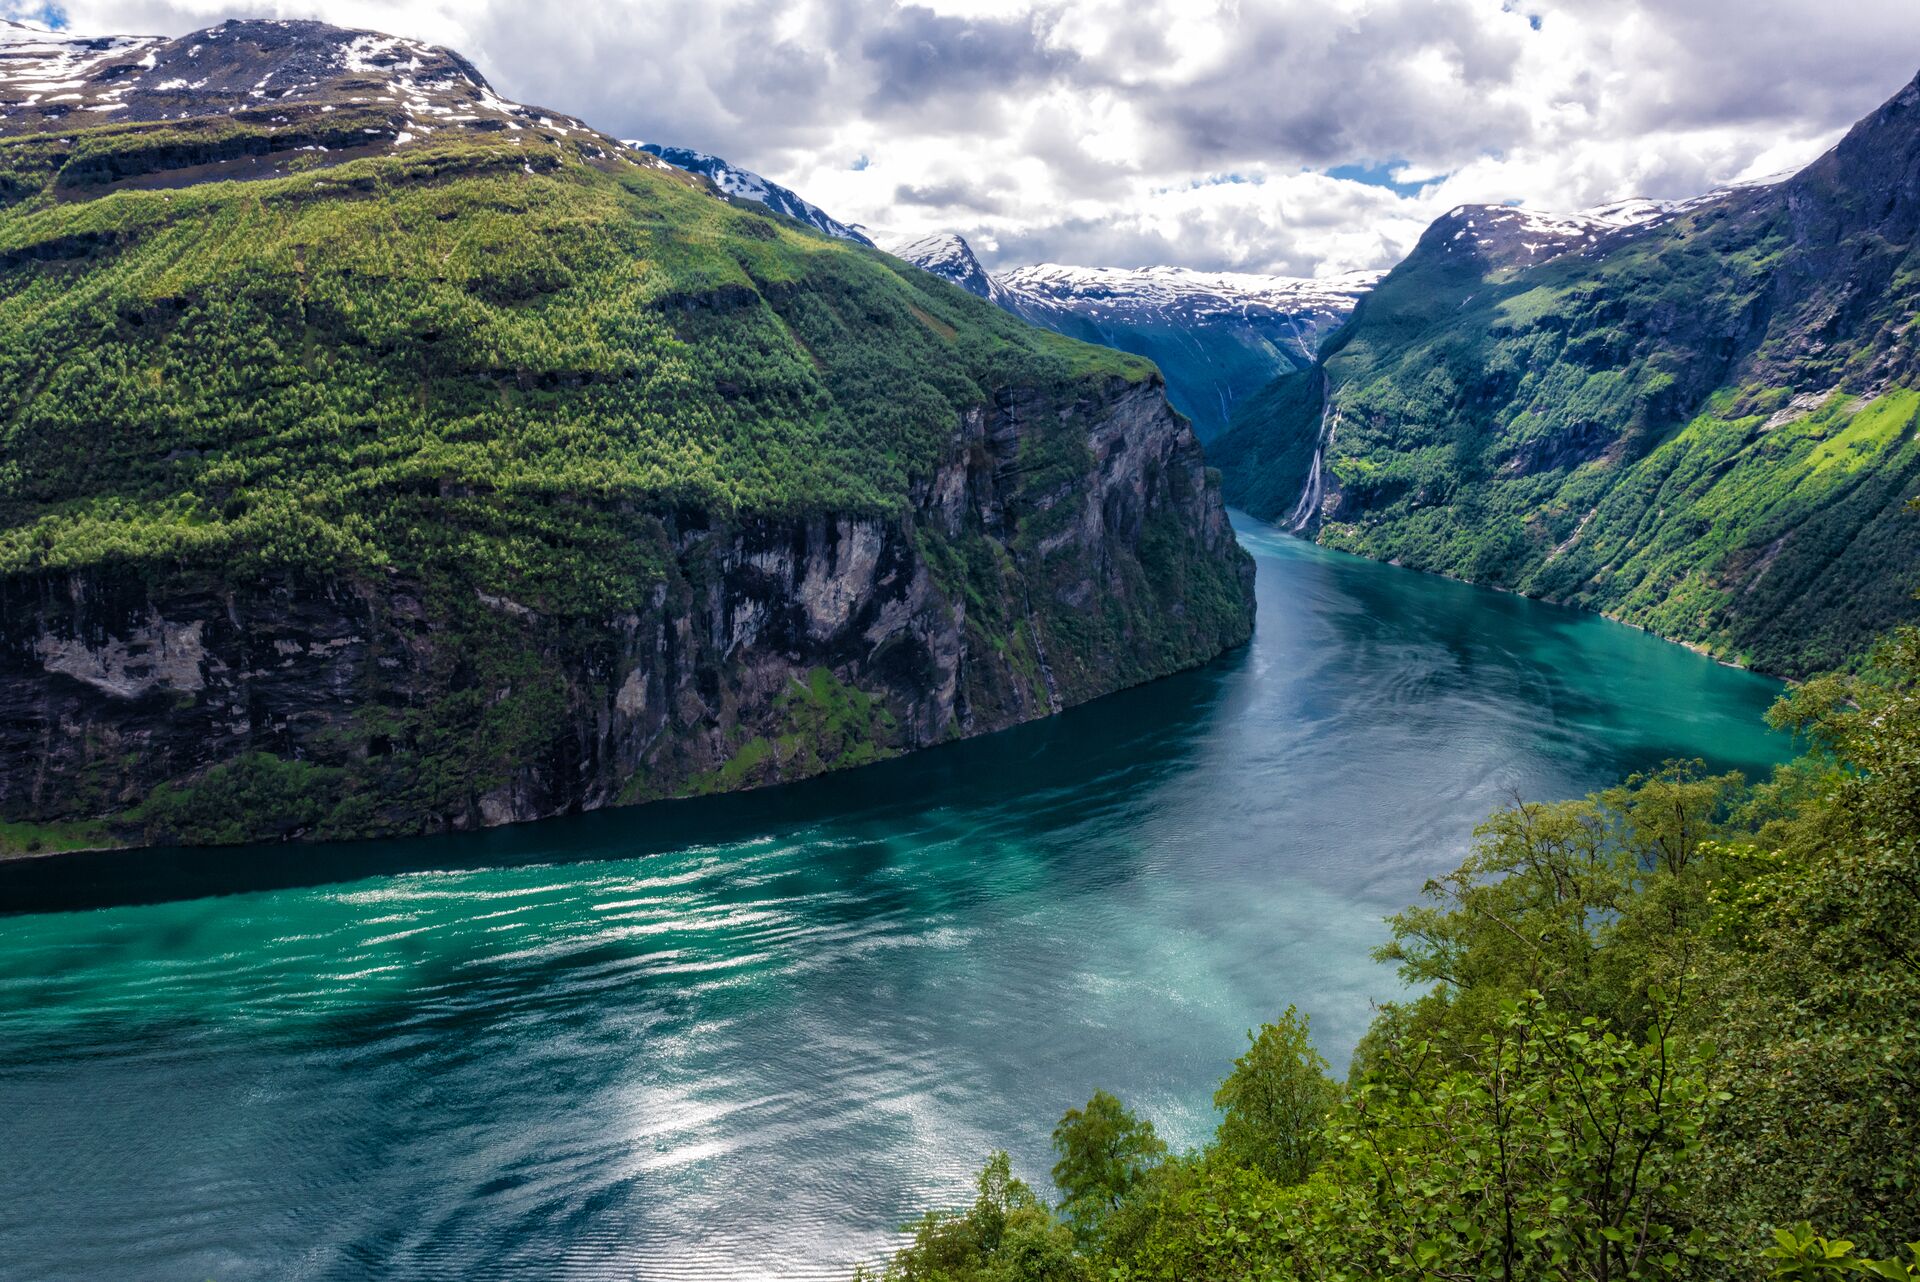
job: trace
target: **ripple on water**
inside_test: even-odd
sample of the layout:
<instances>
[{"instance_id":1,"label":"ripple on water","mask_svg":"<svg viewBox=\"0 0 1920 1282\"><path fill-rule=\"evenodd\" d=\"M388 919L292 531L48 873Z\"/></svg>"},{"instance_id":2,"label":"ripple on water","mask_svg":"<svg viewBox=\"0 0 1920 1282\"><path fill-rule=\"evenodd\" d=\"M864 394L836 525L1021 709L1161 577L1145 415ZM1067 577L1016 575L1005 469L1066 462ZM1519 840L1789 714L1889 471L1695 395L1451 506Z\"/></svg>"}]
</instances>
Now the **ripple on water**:
<instances>
[{"instance_id":1,"label":"ripple on water","mask_svg":"<svg viewBox=\"0 0 1920 1282\"><path fill-rule=\"evenodd\" d=\"M1050 1121L1099 1085L1145 1108L1177 1145L1206 1136L1212 1086L1251 1026L1296 1001L1337 1063L1394 979L1367 959L1382 918L1456 860L1475 821L1508 791L1568 796L1679 750L1751 769L1785 752L1757 723L1773 687L1616 626L1242 530L1259 560L1260 626L1253 646L1214 665L1017 731L775 794L596 816L449 841L379 847L396 871L369 876L367 847L298 855L354 869L332 883L6 919L0 938L0 1070L8 1159L0 1164L0 1241L23 1278L836 1279L899 1243L898 1225L925 1206L964 1203L983 1155L1005 1144L1026 1176L1044 1182ZM234 892L289 851L233 858ZM75 899L98 894L99 870L127 863L75 864Z\"/></svg>"}]
</instances>

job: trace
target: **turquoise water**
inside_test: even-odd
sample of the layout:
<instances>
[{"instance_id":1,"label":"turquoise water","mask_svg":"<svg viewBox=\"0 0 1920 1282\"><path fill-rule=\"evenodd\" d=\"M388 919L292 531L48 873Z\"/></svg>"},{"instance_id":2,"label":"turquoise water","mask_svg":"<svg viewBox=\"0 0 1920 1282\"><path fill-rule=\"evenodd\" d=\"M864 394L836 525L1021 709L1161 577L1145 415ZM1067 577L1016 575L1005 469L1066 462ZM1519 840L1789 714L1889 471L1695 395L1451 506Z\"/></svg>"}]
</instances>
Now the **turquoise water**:
<instances>
[{"instance_id":1,"label":"turquoise water","mask_svg":"<svg viewBox=\"0 0 1920 1282\"><path fill-rule=\"evenodd\" d=\"M1675 755L1758 771L1790 750L1759 721L1777 686L1602 620L1326 552L1243 522L1240 537L1259 558L1259 630L1253 645L1210 666L1023 729L796 787L449 838L331 848L111 855L0 866L0 905L40 910L0 919L0 1277L28 1279L672 1278L844 1275L918 1208L962 1201L985 1153L1005 1145L1028 1177L1044 1180L1050 1122L1101 1085L1143 1108L1180 1144L1208 1133L1210 1091L1250 1026L1297 1002L1329 1058L1341 1064L1394 976L1368 959L1388 914L1460 858L1474 823L1505 797L1574 795Z\"/></svg>"}]
</instances>

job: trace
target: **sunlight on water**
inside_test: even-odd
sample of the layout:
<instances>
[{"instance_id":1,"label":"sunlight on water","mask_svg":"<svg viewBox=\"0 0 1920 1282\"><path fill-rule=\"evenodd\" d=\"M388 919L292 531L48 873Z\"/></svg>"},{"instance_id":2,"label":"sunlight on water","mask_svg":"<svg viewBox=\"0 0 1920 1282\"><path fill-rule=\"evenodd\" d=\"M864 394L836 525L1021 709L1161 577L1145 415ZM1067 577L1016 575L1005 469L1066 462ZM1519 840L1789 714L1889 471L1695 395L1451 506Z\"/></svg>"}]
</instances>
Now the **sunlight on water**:
<instances>
[{"instance_id":1,"label":"sunlight on water","mask_svg":"<svg viewBox=\"0 0 1920 1282\"><path fill-rule=\"evenodd\" d=\"M1241 538L1259 557L1260 628L1254 645L1215 664L1035 726L794 788L442 839L331 848L118 855L0 867L0 904L46 910L0 920L0 1240L11 1276L40 1279L843 1277L920 1208L962 1201L985 1153L1005 1145L1027 1177L1044 1180L1050 1122L1101 1085L1141 1106L1181 1145L1208 1132L1211 1088L1249 1027L1296 1001L1337 1065L1396 982L1367 958L1389 913L1459 858L1475 822L1507 795L1568 796L1677 755L1758 771L1790 748L1759 721L1777 686L1594 618L1343 557L1242 522Z\"/></svg>"}]
</instances>

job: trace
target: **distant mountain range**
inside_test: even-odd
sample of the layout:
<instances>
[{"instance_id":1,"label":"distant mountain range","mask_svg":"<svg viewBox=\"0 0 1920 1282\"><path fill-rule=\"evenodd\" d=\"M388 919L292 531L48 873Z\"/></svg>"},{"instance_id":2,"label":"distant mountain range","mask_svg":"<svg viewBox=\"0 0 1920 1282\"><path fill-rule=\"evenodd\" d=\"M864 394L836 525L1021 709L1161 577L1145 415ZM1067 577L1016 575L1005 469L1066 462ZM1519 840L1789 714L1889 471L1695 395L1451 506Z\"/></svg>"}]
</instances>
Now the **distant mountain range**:
<instances>
[{"instance_id":1,"label":"distant mountain range","mask_svg":"<svg viewBox=\"0 0 1920 1282\"><path fill-rule=\"evenodd\" d=\"M1173 267L1114 269L1046 264L990 274L961 235L938 233L884 242L882 248L1034 324L1071 337L1147 357L1162 369L1173 404L1191 419L1203 440L1225 428L1235 406L1278 374L1310 364L1320 340L1344 320L1358 300L1384 273L1359 271L1326 280L1197 271ZM873 245L860 228L841 222L783 186L707 153L649 143L634 143L671 164L706 177L727 196L758 202L827 234Z\"/></svg>"},{"instance_id":2,"label":"distant mountain range","mask_svg":"<svg viewBox=\"0 0 1920 1282\"><path fill-rule=\"evenodd\" d=\"M1193 420L1203 440L1224 429L1236 404L1281 373L1310 364L1321 340L1345 319L1361 296L1385 273L1357 272L1326 280L1197 271L1176 267L1094 268L1049 264L1018 268L995 275L985 270L964 238L950 233L886 243L883 248L1045 329L1153 359L1167 378L1170 400Z\"/></svg>"}]
</instances>

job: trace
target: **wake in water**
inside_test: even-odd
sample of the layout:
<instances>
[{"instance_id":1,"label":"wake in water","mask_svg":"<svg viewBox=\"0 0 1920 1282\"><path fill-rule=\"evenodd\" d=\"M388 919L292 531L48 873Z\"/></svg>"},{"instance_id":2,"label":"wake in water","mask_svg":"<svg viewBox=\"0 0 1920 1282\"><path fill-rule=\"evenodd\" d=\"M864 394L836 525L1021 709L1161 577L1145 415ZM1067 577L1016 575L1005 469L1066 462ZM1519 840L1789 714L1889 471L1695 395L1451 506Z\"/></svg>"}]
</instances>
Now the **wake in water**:
<instances>
[{"instance_id":1,"label":"wake in water","mask_svg":"<svg viewBox=\"0 0 1920 1282\"><path fill-rule=\"evenodd\" d=\"M1352 1045L1395 976L1369 958L1383 918L1456 861L1468 832L1513 787L1532 797L1571 796L1676 755L1759 771L1787 752L1760 720L1778 687L1611 622L1343 555L1235 517L1259 565L1260 620L1252 646L1214 664L1008 732L778 791L310 855L346 880L257 888L246 869L283 851L202 855L242 880L208 895L5 918L0 924L0 1084L9 1154L0 1167L0 1275L58 1282L134 1277L610 1279L841 1277L899 1245L893 1230L924 1207L966 1204L983 1155L1004 1144L1024 1178L1045 1179L1051 1120L1099 1086L1145 1103L1176 1145L1211 1135L1218 1065L1244 1047L1244 1031L1297 1002L1330 1053ZM145 852L12 873L71 871L74 905L95 905L106 872L192 856Z\"/></svg>"}]
</instances>

